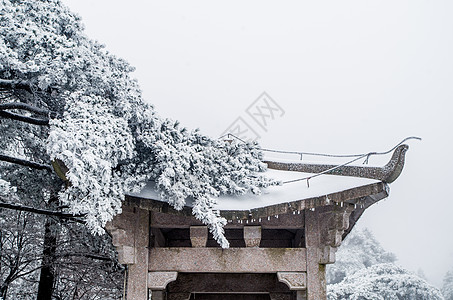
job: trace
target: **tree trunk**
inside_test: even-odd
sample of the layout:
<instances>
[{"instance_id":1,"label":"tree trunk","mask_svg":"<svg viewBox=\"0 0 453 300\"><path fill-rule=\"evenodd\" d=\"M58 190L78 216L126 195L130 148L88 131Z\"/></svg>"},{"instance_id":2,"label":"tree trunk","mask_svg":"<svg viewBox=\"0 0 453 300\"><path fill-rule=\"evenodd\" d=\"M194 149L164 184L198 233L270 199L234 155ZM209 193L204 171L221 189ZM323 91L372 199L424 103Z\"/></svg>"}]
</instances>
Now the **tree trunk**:
<instances>
[{"instance_id":1,"label":"tree trunk","mask_svg":"<svg viewBox=\"0 0 453 300\"><path fill-rule=\"evenodd\" d=\"M0 288L0 299L6 299L7 291L8 289L8 285L2 285Z\"/></svg>"},{"instance_id":2,"label":"tree trunk","mask_svg":"<svg viewBox=\"0 0 453 300\"><path fill-rule=\"evenodd\" d=\"M58 225L51 217L47 217L45 225L45 229L43 251L43 257L40 278L39 282L37 300L51 300L52 297L55 279L55 266L54 266L56 254L57 232Z\"/></svg>"}]
</instances>

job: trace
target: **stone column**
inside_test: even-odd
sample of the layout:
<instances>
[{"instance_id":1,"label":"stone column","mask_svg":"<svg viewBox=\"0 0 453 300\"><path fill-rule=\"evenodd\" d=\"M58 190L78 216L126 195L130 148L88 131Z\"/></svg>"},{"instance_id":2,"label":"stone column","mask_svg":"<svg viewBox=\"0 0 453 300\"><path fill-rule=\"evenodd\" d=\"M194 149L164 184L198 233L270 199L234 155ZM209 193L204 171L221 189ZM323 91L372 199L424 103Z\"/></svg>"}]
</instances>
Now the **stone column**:
<instances>
[{"instance_id":1,"label":"stone column","mask_svg":"<svg viewBox=\"0 0 453 300\"><path fill-rule=\"evenodd\" d=\"M148 249L149 241L149 211L141 209L136 209L135 212L136 218L135 220L136 224L134 238L135 242L134 245L136 256L136 260L135 264L129 265L128 274L128 281L127 300L136 300L147 299L148 295L147 281L148 265L148 259L149 253Z\"/></svg>"},{"instance_id":2,"label":"stone column","mask_svg":"<svg viewBox=\"0 0 453 300\"><path fill-rule=\"evenodd\" d=\"M142 209L124 206L122 214L116 216L105 228L112 234L112 241L118 253L118 259L121 264L127 265L127 296L126 300L148 300L147 276L148 272L148 264L149 224L149 211Z\"/></svg>"},{"instance_id":3,"label":"stone column","mask_svg":"<svg viewBox=\"0 0 453 300\"><path fill-rule=\"evenodd\" d=\"M341 245L343 232L349 227L349 217L354 208L352 204L345 203L343 204L337 204L316 208L316 210L305 210L305 230L307 257L307 300L326 299L326 273L325 275L326 264L330 264L335 262L335 254L337 247Z\"/></svg>"},{"instance_id":4,"label":"stone column","mask_svg":"<svg viewBox=\"0 0 453 300\"><path fill-rule=\"evenodd\" d=\"M305 233L307 256L307 294L306 300L319 300L326 299L326 288L325 265L319 264L320 250L321 245L320 244L321 227L319 223L318 211L305 210Z\"/></svg>"}]
</instances>

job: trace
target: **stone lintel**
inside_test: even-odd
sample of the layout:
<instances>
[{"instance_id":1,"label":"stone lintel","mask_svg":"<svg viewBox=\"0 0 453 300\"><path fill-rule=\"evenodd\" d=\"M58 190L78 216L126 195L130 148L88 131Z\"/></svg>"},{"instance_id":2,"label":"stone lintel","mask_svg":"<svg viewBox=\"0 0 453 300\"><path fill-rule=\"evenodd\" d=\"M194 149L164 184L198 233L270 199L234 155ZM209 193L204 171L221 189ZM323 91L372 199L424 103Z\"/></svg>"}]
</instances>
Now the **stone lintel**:
<instances>
[{"instance_id":1,"label":"stone lintel","mask_svg":"<svg viewBox=\"0 0 453 300\"><path fill-rule=\"evenodd\" d=\"M259 247L261 240L261 226L245 226L243 229L244 240L246 245L246 247Z\"/></svg>"},{"instance_id":2,"label":"stone lintel","mask_svg":"<svg viewBox=\"0 0 453 300\"><path fill-rule=\"evenodd\" d=\"M215 248L153 248L149 250L149 271L168 271L198 273L202 272L211 273L275 273L279 271L291 271L295 272L306 271L307 266L306 253L306 248L263 248L252 247L248 248L231 248L227 249Z\"/></svg>"},{"instance_id":3,"label":"stone lintel","mask_svg":"<svg viewBox=\"0 0 453 300\"><path fill-rule=\"evenodd\" d=\"M306 288L306 273L304 272L277 272L277 277L279 281L285 283L290 289L291 290L305 290Z\"/></svg>"},{"instance_id":4,"label":"stone lintel","mask_svg":"<svg viewBox=\"0 0 453 300\"><path fill-rule=\"evenodd\" d=\"M206 245L208 237L208 231L207 226L190 226L190 238L192 247L198 248L202 247L206 247Z\"/></svg>"},{"instance_id":5,"label":"stone lintel","mask_svg":"<svg viewBox=\"0 0 453 300\"><path fill-rule=\"evenodd\" d=\"M148 288L154 291L155 290L163 290L166 288L167 284L171 282L176 280L177 278L178 273L176 272L149 272L148 275Z\"/></svg>"}]
</instances>

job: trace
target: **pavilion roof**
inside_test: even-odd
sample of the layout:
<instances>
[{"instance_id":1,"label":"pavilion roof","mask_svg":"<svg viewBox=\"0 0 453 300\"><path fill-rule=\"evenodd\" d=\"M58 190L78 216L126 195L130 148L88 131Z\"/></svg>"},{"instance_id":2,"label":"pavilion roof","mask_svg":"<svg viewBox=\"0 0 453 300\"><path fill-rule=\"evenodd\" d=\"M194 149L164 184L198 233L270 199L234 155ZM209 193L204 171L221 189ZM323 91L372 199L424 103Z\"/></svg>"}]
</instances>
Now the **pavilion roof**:
<instances>
[{"instance_id":1,"label":"pavilion roof","mask_svg":"<svg viewBox=\"0 0 453 300\"><path fill-rule=\"evenodd\" d=\"M314 209L318 207L335 204L341 206L345 203L355 204L357 220L365 209L374 203L388 196L388 184L394 181L400 174L404 165L405 154L408 149L408 145L400 145L395 149L389 162L384 167L350 166L300 163L277 161L266 161L268 168L266 175L277 180L281 180L284 184L280 186L274 186L263 189L261 195L221 196L216 207L229 222L257 222L263 218L277 217L281 214L296 214L305 209ZM181 211L176 211L165 201L160 198L151 182L141 193L127 196L125 201L130 205L147 209L153 211L188 216L192 216L190 199L186 201L187 206ZM321 172L324 176L318 176Z\"/></svg>"}]
</instances>

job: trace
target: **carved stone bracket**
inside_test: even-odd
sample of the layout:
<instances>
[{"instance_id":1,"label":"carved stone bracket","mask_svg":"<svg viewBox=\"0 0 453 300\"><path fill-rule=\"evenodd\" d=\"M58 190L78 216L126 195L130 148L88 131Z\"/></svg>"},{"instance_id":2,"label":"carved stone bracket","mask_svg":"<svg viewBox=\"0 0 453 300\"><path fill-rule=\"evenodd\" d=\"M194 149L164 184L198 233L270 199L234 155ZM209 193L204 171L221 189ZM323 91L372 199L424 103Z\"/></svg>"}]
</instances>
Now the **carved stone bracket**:
<instances>
[{"instance_id":1,"label":"carved stone bracket","mask_svg":"<svg viewBox=\"0 0 453 300\"><path fill-rule=\"evenodd\" d=\"M206 247L206 245L208 237L208 231L206 226L190 226L190 238L192 247L198 248L202 247Z\"/></svg>"},{"instance_id":2,"label":"carved stone bracket","mask_svg":"<svg viewBox=\"0 0 453 300\"><path fill-rule=\"evenodd\" d=\"M245 226L243 230L245 245L246 243L246 247L259 247L261 240L261 226Z\"/></svg>"},{"instance_id":3,"label":"carved stone bracket","mask_svg":"<svg viewBox=\"0 0 453 300\"><path fill-rule=\"evenodd\" d=\"M285 283L290 289L291 290L305 290L306 288L306 273L304 272L277 272L277 276L279 281Z\"/></svg>"},{"instance_id":4,"label":"carved stone bracket","mask_svg":"<svg viewBox=\"0 0 453 300\"><path fill-rule=\"evenodd\" d=\"M177 279L178 272L149 272L148 275L148 288L152 290L163 290L166 288L167 284Z\"/></svg>"}]
</instances>

